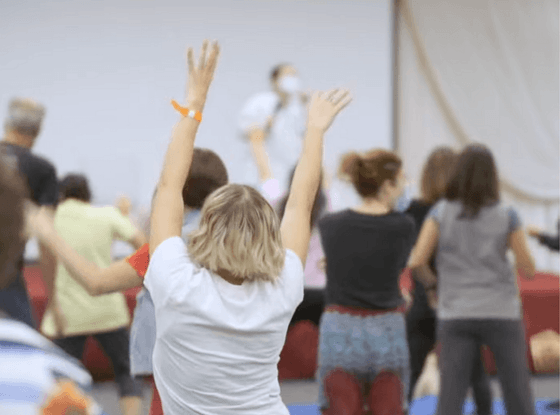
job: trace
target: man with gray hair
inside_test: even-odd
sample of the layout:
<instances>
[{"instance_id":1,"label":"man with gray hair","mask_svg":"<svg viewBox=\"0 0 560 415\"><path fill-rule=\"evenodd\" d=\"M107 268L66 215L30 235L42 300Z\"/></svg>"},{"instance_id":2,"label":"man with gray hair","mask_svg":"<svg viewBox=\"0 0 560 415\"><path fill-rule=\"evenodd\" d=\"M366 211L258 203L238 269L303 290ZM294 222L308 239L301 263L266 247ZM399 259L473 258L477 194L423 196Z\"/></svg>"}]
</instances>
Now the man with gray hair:
<instances>
[{"instance_id":1,"label":"man with gray hair","mask_svg":"<svg viewBox=\"0 0 560 415\"><path fill-rule=\"evenodd\" d=\"M7 117L4 124L5 134L3 139L0 143L0 151L4 159L17 169L27 187L28 197L37 204L55 209L58 197L58 185L56 171L53 165L48 161L31 153L32 148L40 131L45 112L44 106L29 99L14 98L9 104ZM0 310L36 329L36 325L32 316L30 304L23 276L24 258L24 246L18 257L17 265L10 282L0 290ZM63 317L58 311L57 302L53 295L54 291L54 279L56 268L56 257L45 247L40 244L40 264L48 295L48 307L52 308L57 317L57 323L58 329L62 329Z\"/></svg>"}]
</instances>

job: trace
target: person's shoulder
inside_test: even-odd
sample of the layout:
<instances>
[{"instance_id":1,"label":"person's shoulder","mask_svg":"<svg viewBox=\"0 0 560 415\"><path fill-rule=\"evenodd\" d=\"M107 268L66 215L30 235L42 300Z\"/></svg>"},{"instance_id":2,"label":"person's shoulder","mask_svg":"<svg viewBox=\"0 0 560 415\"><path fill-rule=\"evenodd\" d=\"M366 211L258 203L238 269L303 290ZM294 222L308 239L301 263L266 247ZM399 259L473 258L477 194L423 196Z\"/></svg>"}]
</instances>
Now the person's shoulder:
<instances>
[{"instance_id":1,"label":"person's shoulder","mask_svg":"<svg viewBox=\"0 0 560 415\"><path fill-rule=\"evenodd\" d=\"M5 153L14 156L19 160L25 162L25 164L33 169L38 171L55 172L56 170L53 164L45 157L40 155L33 152L28 148L15 145L9 143L1 142L0 146Z\"/></svg>"},{"instance_id":2,"label":"person's shoulder","mask_svg":"<svg viewBox=\"0 0 560 415\"><path fill-rule=\"evenodd\" d=\"M122 223L128 220L116 207L108 205L103 206L97 206L89 204L85 204L83 209L84 213L88 218L106 226L112 226L115 224Z\"/></svg>"},{"instance_id":3,"label":"person's shoulder","mask_svg":"<svg viewBox=\"0 0 560 415\"><path fill-rule=\"evenodd\" d=\"M47 159L43 156L34 153L29 151L22 154L22 157L28 158L32 168L35 170L50 174L56 174L56 170L54 164Z\"/></svg>"},{"instance_id":4,"label":"person's shoulder","mask_svg":"<svg viewBox=\"0 0 560 415\"><path fill-rule=\"evenodd\" d=\"M117 207L109 205L93 206L95 205L88 205L88 209L93 215L104 218L108 218L112 220L127 220L127 217L123 215Z\"/></svg>"},{"instance_id":5,"label":"person's shoulder","mask_svg":"<svg viewBox=\"0 0 560 415\"><path fill-rule=\"evenodd\" d=\"M517 210L511 205L502 201L501 201L481 207L479 214L480 218L495 218L499 217L504 218L509 218L513 216L518 216Z\"/></svg>"},{"instance_id":6,"label":"person's shoulder","mask_svg":"<svg viewBox=\"0 0 560 415\"><path fill-rule=\"evenodd\" d=\"M54 170L55 168L53 163L45 157L41 155L33 153L34 152L29 152L30 156L39 164L45 168L47 169Z\"/></svg>"},{"instance_id":7,"label":"person's shoulder","mask_svg":"<svg viewBox=\"0 0 560 415\"><path fill-rule=\"evenodd\" d=\"M392 217L395 222L399 225L403 227L404 229L412 231L414 230L416 226L415 224L415 220L408 214L404 212L393 212Z\"/></svg>"},{"instance_id":8,"label":"person's shoulder","mask_svg":"<svg viewBox=\"0 0 560 415\"><path fill-rule=\"evenodd\" d=\"M335 226L340 223L346 221L350 218L351 214L350 209L346 209L339 211L326 213L318 220L317 225L320 230L322 230L327 227Z\"/></svg>"},{"instance_id":9,"label":"person's shoulder","mask_svg":"<svg viewBox=\"0 0 560 415\"><path fill-rule=\"evenodd\" d=\"M498 213L502 217L506 219L508 231L512 232L520 228L521 224L520 216L516 208L512 205L500 202L493 207Z\"/></svg>"},{"instance_id":10,"label":"person's shoulder","mask_svg":"<svg viewBox=\"0 0 560 415\"><path fill-rule=\"evenodd\" d=\"M501 201L489 207L495 209L500 212L508 214L513 213L517 214L517 210L513 205Z\"/></svg>"},{"instance_id":11,"label":"person's shoulder","mask_svg":"<svg viewBox=\"0 0 560 415\"><path fill-rule=\"evenodd\" d=\"M74 379L82 383L91 381L89 374L78 360L67 354L55 344L35 330L23 323L9 318L0 318L0 341L9 341L23 345L25 345L28 352L34 351L38 353L54 359L61 359L65 361L69 364L73 365L74 369L80 371L76 374L82 376Z\"/></svg>"},{"instance_id":12,"label":"person's shoulder","mask_svg":"<svg viewBox=\"0 0 560 415\"><path fill-rule=\"evenodd\" d=\"M74 201L71 199L67 199L60 201L57 206L54 214L55 220L59 218L64 217L70 212L74 210L75 210L76 204L72 202Z\"/></svg>"},{"instance_id":13,"label":"person's shoulder","mask_svg":"<svg viewBox=\"0 0 560 415\"><path fill-rule=\"evenodd\" d=\"M92 206L92 209L94 209L99 212L105 213L105 214L114 216L119 217L125 217L116 206L107 205L105 206Z\"/></svg>"},{"instance_id":14,"label":"person's shoulder","mask_svg":"<svg viewBox=\"0 0 560 415\"><path fill-rule=\"evenodd\" d=\"M166 239L159 244L150 256L149 265L146 271L145 278L145 285L151 292L152 297L160 297L163 292L168 294L172 293L176 286L171 286L170 282L185 281L185 271L190 275L200 271L190 259L188 253L186 244L180 236L173 236ZM152 290L157 287L157 292Z\"/></svg>"},{"instance_id":15,"label":"person's shoulder","mask_svg":"<svg viewBox=\"0 0 560 415\"><path fill-rule=\"evenodd\" d=\"M433 203L429 203L419 199L413 199L410 203L408 208L406 209L405 213L412 214L420 214L426 212L426 214L433 205Z\"/></svg>"},{"instance_id":16,"label":"person's shoulder","mask_svg":"<svg viewBox=\"0 0 560 415\"><path fill-rule=\"evenodd\" d=\"M38 332L25 324L10 317L4 317L0 313L0 341L6 341L10 340L18 343L32 345L38 348L49 348L52 344L48 339L44 337Z\"/></svg>"},{"instance_id":17,"label":"person's shoulder","mask_svg":"<svg viewBox=\"0 0 560 415\"><path fill-rule=\"evenodd\" d=\"M345 220L352 217L352 213L351 209L344 209L338 211L325 213L322 217L321 216L320 222L334 222L342 220Z\"/></svg>"},{"instance_id":18,"label":"person's shoulder","mask_svg":"<svg viewBox=\"0 0 560 415\"><path fill-rule=\"evenodd\" d=\"M289 249L286 249L285 251L284 270L299 271L303 272L303 265L301 260L299 256L293 251Z\"/></svg>"},{"instance_id":19,"label":"person's shoulder","mask_svg":"<svg viewBox=\"0 0 560 415\"><path fill-rule=\"evenodd\" d=\"M285 255L284 266L278 280L275 285L278 288L286 292L289 298L293 298L295 303L299 304L303 298L304 276L304 265L298 255L290 249L285 249Z\"/></svg>"}]
</instances>

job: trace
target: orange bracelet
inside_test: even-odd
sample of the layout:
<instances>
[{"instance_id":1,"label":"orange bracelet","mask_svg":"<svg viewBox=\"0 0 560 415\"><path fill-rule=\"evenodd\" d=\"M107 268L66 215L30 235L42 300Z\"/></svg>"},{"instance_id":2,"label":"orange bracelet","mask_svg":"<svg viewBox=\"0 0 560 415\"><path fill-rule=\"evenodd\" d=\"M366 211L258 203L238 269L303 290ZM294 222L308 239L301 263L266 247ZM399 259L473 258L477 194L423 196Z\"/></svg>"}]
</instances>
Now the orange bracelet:
<instances>
[{"instance_id":1,"label":"orange bracelet","mask_svg":"<svg viewBox=\"0 0 560 415\"><path fill-rule=\"evenodd\" d=\"M200 111L197 111L191 110L185 107L180 106L175 100L171 100L171 103L176 110L181 114L184 116L188 116L198 121L200 123L202 119L202 115Z\"/></svg>"}]
</instances>

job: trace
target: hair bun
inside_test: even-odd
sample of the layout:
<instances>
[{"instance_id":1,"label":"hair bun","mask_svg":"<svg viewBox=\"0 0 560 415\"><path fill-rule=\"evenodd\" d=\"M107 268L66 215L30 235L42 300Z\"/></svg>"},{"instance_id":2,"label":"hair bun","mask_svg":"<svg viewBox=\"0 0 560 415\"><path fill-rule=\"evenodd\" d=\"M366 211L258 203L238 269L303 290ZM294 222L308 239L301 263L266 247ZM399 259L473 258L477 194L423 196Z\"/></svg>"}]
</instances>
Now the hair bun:
<instances>
[{"instance_id":1,"label":"hair bun","mask_svg":"<svg viewBox=\"0 0 560 415\"><path fill-rule=\"evenodd\" d=\"M363 164L363 161L358 153L354 152L350 152L343 155L341 161L338 174L340 179L347 181L352 181L358 175L359 171Z\"/></svg>"},{"instance_id":2,"label":"hair bun","mask_svg":"<svg viewBox=\"0 0 560 415\"><path fill-rule=\"evenodd\" d=\"M363 154L359 154L355 152L349 153L343 156L341 162L339 170L339 176L344 180L351 181L358 193L363 197L374 197L377 193L379 189L386 180L395 180L402 163L401 159L394 152L382 149L375 149Z\"/></svg>"}]
</instances>

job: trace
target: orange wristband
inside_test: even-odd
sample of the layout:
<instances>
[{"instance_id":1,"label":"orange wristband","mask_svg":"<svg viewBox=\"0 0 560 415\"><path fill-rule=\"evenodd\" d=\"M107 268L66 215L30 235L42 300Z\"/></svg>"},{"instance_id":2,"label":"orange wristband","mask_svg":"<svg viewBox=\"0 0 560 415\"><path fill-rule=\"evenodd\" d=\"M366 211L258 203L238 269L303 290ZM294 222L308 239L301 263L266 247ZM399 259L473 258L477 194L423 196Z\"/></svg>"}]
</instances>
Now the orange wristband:
<instances>
[{"instance_id":1,"label":"orange wristband","mask_svg":"<svg viewBox=\"0 0 560 415\"><path fill-rule=\"evenodd\" d=\"M184 116L188 116L198 121L200 123L202 119L202 115L200 111L197 111L191 110L185 107L180 106L175 100L171 100L171 103L176 110L181 114Z\"/></svg>"}]
</instances>

